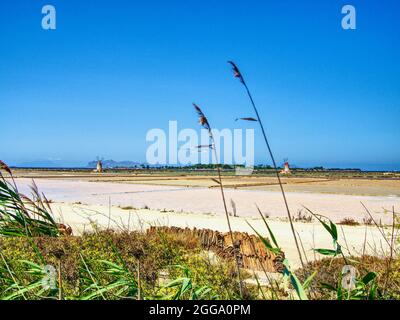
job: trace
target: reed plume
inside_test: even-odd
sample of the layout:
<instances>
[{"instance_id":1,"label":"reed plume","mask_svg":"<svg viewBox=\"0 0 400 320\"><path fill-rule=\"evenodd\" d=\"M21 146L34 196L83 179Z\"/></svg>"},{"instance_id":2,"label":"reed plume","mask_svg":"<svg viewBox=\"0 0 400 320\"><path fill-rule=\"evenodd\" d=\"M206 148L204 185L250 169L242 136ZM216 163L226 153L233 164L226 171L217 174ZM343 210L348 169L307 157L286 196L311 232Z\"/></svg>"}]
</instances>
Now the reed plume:
<instances>
[{"instance_id":1,"label":"reed plume","mask_svg":"<svg viewBox=\"0 0 400 320\"><path fill-rule=\"evenodd\" d=\"M211 142L210 147L214 152L216 164L218 175L218 182L220 189L222 198L227 222L230 236L232 243L236 267L238 276L240 296L243 297L243 286L241 277L240 272L239 262L236 250L235 243L230 221L229 214L227 207L225 195L223 186L222 181L220 166L217 151L216 153L215 140L212 131L211 127L206 117L200 108L194 102L193 105L199 117L199 124L208 131Z\"/></svg>"},{"instance_id":2,"label":"reed plume","mask_svg":"<svg viewBox=\"0 0 400 320\"><path fill-rule=\"evenodd\" d=\"M300 260L300 262L304 268L304 264L298 241L294 228L290 211L279 173L274 156L273 155L265 130L258 111L252 96L242 74L236 64L232 60L227 62L232 66L233 74L234 72L234 77L238 78L245 88L248 96L252 105L262 132L263 137L273 164L273 166L280 188L282 194L288 217L290 224L291 229Z\"/></svg>"}]
</instances>

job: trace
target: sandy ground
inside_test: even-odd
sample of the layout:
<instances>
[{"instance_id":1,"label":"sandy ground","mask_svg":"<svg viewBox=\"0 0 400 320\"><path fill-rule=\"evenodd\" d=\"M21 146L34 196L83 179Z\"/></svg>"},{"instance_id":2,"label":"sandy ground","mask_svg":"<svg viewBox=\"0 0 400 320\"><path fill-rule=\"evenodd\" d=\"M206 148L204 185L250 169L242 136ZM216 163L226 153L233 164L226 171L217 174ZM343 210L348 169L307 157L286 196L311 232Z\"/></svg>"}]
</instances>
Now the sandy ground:
<instances>
[{"instance_id":1,"label":"sandy ground","mask_svg":"<svg viewBox=\"0 0 400 320\"><path fill-rule=\"evenodd\" d=\"M161 225L185 227L208 228L221 231L228 231L219 190L214 188L198 188L178 186L151 185L114 182L93 182L82 180L36 179L39 190L52 200L52 207L58 220L70 225L76 234L90 229L92 221L101 227L140 229L145 229L151 225ZM266 235L265 227L255 207L256 202L264 213L269 215L269 222L281 246L294 267L299 267L300 263L292 237L281 195L277 191L230 189L226 189L226 195L229 205L229 210L233 212L230 202L231 198L236 204L238 217L231 217L234 230L254 233L246 221ZM296 192L288 191L287 196L290 208L294 215L305 206L317 213L322 214L337 222L347 217L361 221L366 215L361 202L367 206L375 219L390 224L392 216L383 209L391 210L392 206L399 207L399 196L360 196L352 195ZM372 254L382 254L387 248L385 240L376 228L362 225L357 227L343 226L339 228L339 242L353 254L359 254L365 251ZM310 223L296 222L295 227L301 238L308 260L321 258L313 253L312 248L332 248L332 241L329 234L316 221ZM20 178L17 183L21 192L29 194L30 179Z\"/></svg>"},{"instance_id":2,"label":"sandy ground","mask_svg":"<svg viewBox=\"0 0 400 320\"><path fill-rule=\"evenodd\" d=\"M224 215L224 210L219 190L214 188L190 188L184 187L117 183L107 182L97 182L66 180L36 179L36 183L41 191L54 202L80 203L92 205L107 205L111 202L112 206L143 208L148 208L158 210L171 210L177 212L181 212ZM287 192L287 197L290 208L295 216L299 210L305 210L304 206L318 214L324 215L337 222L350 217L361 222L366 214L361 202L370 210L376 220L385 223L390 223L392 216L384 211L391 210L393 206L398 207L400 203L400 197L394 196L364 196L316 193ZM226 197L229 209L232 213L231 199L236 204L237 214L241 217L257 217L258 213L255 206L256 203L263 212L273 218L286 217L286 212L280 192L276 191L226 189ZM16 179L22 193L29 193L30 179Z\"/></svg>"},{"instance_id":3,"label":"sandy ground","mask_svg":"<svg viewBox=\"0 0 400 320\"><path fill-rule=\"evenodd\" d=\"M400 180L380 180L358 179L351 179L323 180L324 179L309 181L311 182L303 181L293 183L293 179L288 179L285 185L285 190L291 192L321 193L330 194L359 195L400 197ZM271 186L264 186L248 187L249 189L253 189L271 191L278 191L278 187L276 184Z\"/></svg>"}]
</instances>

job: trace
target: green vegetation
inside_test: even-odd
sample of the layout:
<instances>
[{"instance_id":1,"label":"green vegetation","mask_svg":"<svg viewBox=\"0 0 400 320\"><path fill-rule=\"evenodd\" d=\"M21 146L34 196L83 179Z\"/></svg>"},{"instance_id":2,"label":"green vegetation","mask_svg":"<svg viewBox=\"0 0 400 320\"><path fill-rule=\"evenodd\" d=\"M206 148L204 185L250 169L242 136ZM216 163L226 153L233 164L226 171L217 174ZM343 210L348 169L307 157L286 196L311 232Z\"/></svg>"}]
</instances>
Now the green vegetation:
<instances>
[{"instance_id":1,"label":"green vegetation","mask_svg":"<svg viewBox=\"0 0 400 320\"><path fill-rule=\"evenodd\" d=\"M31 236L44 235L57 236L59 233L59 229L53 218L49 202L44 195L41 196L35 183L31 188L33 197L31 199L18 192L18 189L13 178L11 170L0 160L0 235L7 236ZM1 171L2 169L11 176L12 183L8 182Z\"/></svg>"},{"instance_id":2,"label":"green vegetation","mask_svg":"<svg viewBox=\"0 0 400 320\"><path fill-rule=\"evenodd\" d=\"M313 262L294 272L292 271L288 260L284 258L283 265L284 280L290 282L299 300L306 300L311 299L326 300L385 300L400 299L400 260L396 253L395 235L399 227L396 214L393 209L393 219L392 232L389 237L383 236L390 246L390 256L381 258L364 255L360 257L346 256L339 241L339 237L336 224L327 218L316 214L305 208L310 214L320 222L332 238L333 248L314 248L315 252L328 258ZM262 218L270 235L272 242L253 229L271 252L278 254L282 251L269 225L260 212ZM268 288L275 294L271 297L283 298L288 297L272 287ZM354 268L355 274L349 274L349 269Z\"/></svg>"},{"instance_id":3,"label":"green vegetation","mask_svg":"<svg viewBox=\"0 0 400 320\"><path fill-rule=\"evenodd\" d=\"M234 271L232 262L220 260L214 265L205 255L198 243L165 234L151 235L135 232L127 233L104 231L83 235L79 237L63 236L56 238L47 236L31 238L22 237L14 238L0 238L0 299L7 299L79 299L83 300L98 299L198 299L202 298L215 299L234 299L238 297L237 284L233 277ZM46 275L45 266L52 266L56 271L54 287L44 290L42 285Z\"/></svg>"}]
</instances>

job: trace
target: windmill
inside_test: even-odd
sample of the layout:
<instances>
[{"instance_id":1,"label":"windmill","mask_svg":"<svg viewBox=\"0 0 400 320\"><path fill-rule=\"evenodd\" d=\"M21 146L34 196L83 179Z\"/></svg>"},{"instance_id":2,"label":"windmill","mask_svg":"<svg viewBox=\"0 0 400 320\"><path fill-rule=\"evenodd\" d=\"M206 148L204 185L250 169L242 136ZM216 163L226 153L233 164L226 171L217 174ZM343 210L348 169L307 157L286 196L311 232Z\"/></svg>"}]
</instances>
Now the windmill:
<instances>
[{"instance_id":1,"label":"windmill","mask_svg":"<svg viewBox=\"0 0 400 320\"><path fill-rule=\"evenodd\" d=\"M103 171L103 165L102 163L104 159L102 157L101 160L98 156L96 157L97 161L96 168L95 172L100 173L104 172Z\"/></svg>"},{"instance_id":2,"label":"windmill","mask_svg":"<svg viewBox=\"0 0 400 320\"><path fill-rule=\"evenodd\" d=\"M284 167L282 171L281 170L281 174L286 174L284 175L291 174L291 172L289 166L288 158L284 158Z\"/></svg>"}]
</instances>

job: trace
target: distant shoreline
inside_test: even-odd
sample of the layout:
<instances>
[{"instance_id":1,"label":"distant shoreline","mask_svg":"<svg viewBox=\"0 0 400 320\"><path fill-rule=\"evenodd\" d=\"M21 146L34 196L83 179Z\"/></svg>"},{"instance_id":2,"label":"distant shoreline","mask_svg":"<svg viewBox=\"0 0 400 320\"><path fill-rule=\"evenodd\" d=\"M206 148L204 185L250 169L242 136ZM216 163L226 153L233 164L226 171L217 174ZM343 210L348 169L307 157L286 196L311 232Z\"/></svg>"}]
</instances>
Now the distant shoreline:
<instances>
[{"instance_id":1,"label":"distant shoreline","mask_svg":"<svg viewBox=\"0 0 400 320\"><path fill-rule=\"evenodd\" d=\"M392 170L365 170L357 168L328 168L320 169L316 170L312 168L292 168L291 170L294 172L345 172L375 173L384 173L388 172L395 173L400 173L400 169ZM189 167L163 167L151 166L148 168L142 167L138 168L132 167L117 167L109 168L105 167L104 170L115 171L122 171L126 170L135 171L147 171L151 170L164 171L162 170L169 171L173 170L180 171L213 171L213 169L196 169ZM46 167L24 166L10 166L11 169L24 170L51 171L92 171L96 167L71 167L67 166L63 167ZM223 171L233 171L233 169L223 169ZM263 171L267 171L271 169L261 169Z\"/></svg>"}]
</instances>

